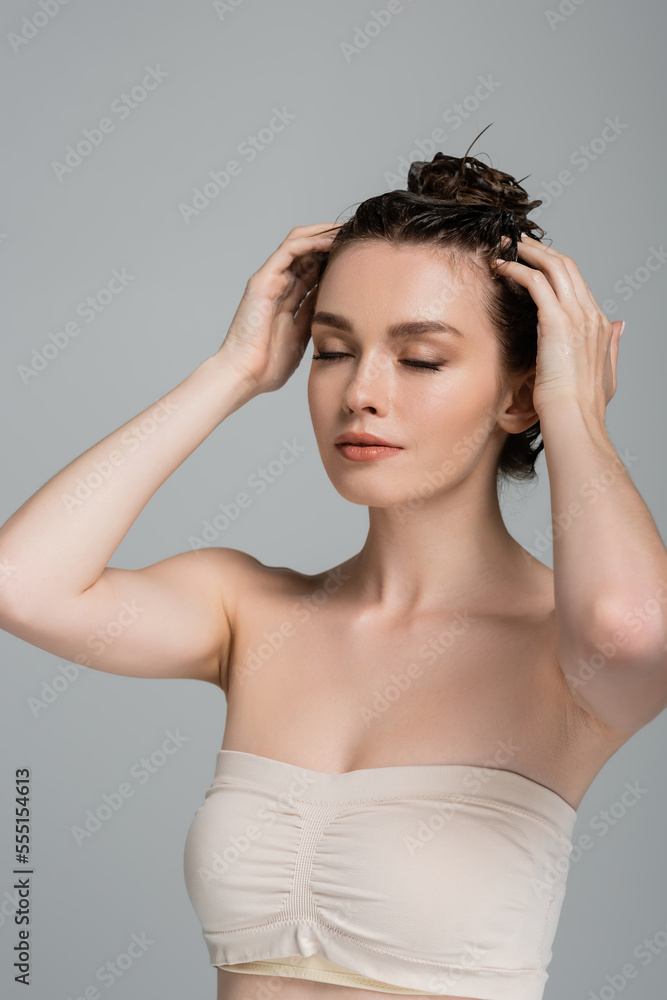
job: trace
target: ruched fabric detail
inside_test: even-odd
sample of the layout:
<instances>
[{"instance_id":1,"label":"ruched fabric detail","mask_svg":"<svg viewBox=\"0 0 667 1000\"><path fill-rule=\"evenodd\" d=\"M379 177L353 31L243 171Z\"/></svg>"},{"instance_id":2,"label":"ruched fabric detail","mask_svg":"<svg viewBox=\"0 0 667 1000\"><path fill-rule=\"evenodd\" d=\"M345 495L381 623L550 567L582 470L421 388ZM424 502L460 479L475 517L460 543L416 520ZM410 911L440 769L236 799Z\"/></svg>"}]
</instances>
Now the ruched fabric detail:
<instances>
[{"instance_id":1,"label":"ruched fabric detail","mask_svg":"<svg viewBox=\"0 0 667 1000\"><path fill-rule=\"evenodd\" d=\"M576 810L553 790L513 771L470 765L401 765L330 774L239 751L219 750L213 779L188 831L183 855L187 894L200 921L211 964L231 971L291 976L395 993L467 996L488 1000L542 1000L566 883Z\"/></svg>"}]
</instances>

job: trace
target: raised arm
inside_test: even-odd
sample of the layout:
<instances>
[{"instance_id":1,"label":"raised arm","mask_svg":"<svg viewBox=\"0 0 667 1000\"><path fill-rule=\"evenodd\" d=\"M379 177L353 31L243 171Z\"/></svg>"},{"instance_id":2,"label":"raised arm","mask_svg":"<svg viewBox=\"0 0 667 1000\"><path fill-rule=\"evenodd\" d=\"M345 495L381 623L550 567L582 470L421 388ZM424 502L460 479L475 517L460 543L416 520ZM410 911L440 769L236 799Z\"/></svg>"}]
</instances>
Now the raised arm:
<instances>
[{"instance_id":1,"label":"raised arm","mask_svg":"<svg viewBox=\"0 0 667 1000\"><path fill-rule=\"evenodd\" d=\"M295 228L250 280L222 346L170 392L75 459L41 487L0 527L0 627L26 641L70 660L113 673L146 677L182 677L205 680L223 686L236 598L251 557L232 549L215 548L184 552L135 571L110 567L106 564L149 499L218 424L255 395L281 387L297 367L308 339L316 269L312 251L325 251L334 235L319 236L324 225Z\"/></svg>"},{"instance_id":2,"label":"raised arm","mask_svg":"<svg viewBox=\"0 0 667 1000\"><path fill-rule=\"evenodd\" d=\"M136 571L107 567L109 559L150 497L212 430L250 396L249 389L217 354L204 362L177 387L75 459L40 488L0 529L0 554L6 569L0 589L0 626L27 642L70 660L115 673L148 677L191 677L219 683L219 665L230 633L221 584L234 557L228 549L207 549L185 552Z\"/></svg>"}]
</instances>

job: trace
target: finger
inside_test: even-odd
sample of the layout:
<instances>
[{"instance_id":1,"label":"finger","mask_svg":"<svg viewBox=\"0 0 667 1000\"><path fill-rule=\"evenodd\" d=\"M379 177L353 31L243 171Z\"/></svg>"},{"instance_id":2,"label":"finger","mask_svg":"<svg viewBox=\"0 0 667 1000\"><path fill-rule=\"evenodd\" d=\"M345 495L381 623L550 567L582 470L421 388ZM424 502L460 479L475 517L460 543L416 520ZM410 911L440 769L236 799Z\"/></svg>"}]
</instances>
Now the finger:
<instances>
[{"instance_id":1,"label":"finger","mask_svg":"<svg viewBox=\"0 0 667 1000\"><path fill-rule=\"evenodd\" d=\"M583 309L584 305L576 289L571 275L561 255L540 245L539 249L524 240L520 240L517 245L518 256L532 267L540 269L546 276L555 293L558 300L562 306L577 310Z\"/></svg>"},{"instance_id":2,"label":"finger","mask_svg":"<svg viewBox=\"0 0 667 1000\"><path fill-rule=\"evenodd\" d=\"M588 285L581 274L575 261L566 255L560 253L552 247L548 247L524 233L517 247L533 247L542 251L547 254L560 258L566 268L580 303L583 307L592 306L601 311Z\"/></svg>"},{"instance_id":3,"label":"finger","mask_svg":"<svg viewBox=\"0 0 667 1000\"><path fill-rule=\"evenodd\" d=\"M279 299L277 304L279 312L288 312L293 313L305 296L318 282L321 268L321 256L310 253L295 259L285 273L286 277L285 289Z\"/></svg>"},{"instance_id":4,"label":"finger","mask_svg":"<svg viewBox=\"0 0 667 1000\"><path fill-rule=\"evenodd\" d=\"M311 251L295 258L287 269L288 275L293 275L304 283L310 287L319 274L323 257L327 255L325 251Z\"/></svg>"},{"instance_id":5,"label":"finger","mask_svg":"<svg viewBox=\"0 0 667 1000\"><path fill-rule=\"evenodd\" d=\"M311 335L311 324L314 306L317 295L317 289L313 288L307 294L299 306L295 316L284 312L276 318L276 327L277 343L283 345L279 350L283 352L289 352L291 358L296 364L300 363Z\"/></svg>"},{"instance_id":6,"label":"finger","mask_svg":"<svg viewBox=\"0 0 667 1000\"><path fill-rule=\"evenodd\" d=\"M294 324L296 328L298 336L303 340L304 348L311 336L311 327L314 310L317 297L318 288L314 286L306 295L302 302L301 302L294 318Z\"/></svg>"},{"instance_id":7,"label":"finger","mask_svg":"<svg viewBox=\"0 0 667 1000\"><path fill-rule=\"evenodd\" d=\"M519 262L509 261L498 259L495 263L495 268L500 275L510 277L529 291L538 308L546 315L554 309L559 303L555 291L547 277L541 270L527 267Z\"/></svg>"},{"instance_id":8,"label":"finger","mask_svg":"<svg viewBox=\"0 0 667 1000\"><path fill-rule=\"evenodd\" d=\"M323 224L310 227L294 227L275 251L277 255L284 247L293 252L295 256L299 256L305 252L302 248L305 244L309 250L317 250L317 242L322 240L326 242L332 240L338 233L343 223L338 222L327 224Z\"/></svg>"},{"instance_id":9,"label":"finger","mask_svg":"<svg viewBox=\"0 0 667 1000\"><path fill-rule=\"evenodd\" d=\"M308 235L294 235L295 229L267 259L263 265L253 274L250 280L251 286L259 286L268 297L278 299L283 293L288 282L286 271L298 258L316 251L328 251L340 225L335 223L335 228L329 228L329 232L322 232L320 227L313 227L313 232ZM302 265L297 270L303 269ZM296 277L292 269L292 275Z\"/></svg>"},{"instance_id":10,"label":"finger","mask_svg":"<svg viewBox=\"0 0 667 1000\"><path fill-rule=\"evenodd\" d=\"M340 227L345 223L341 222L328 222L330 223L311 224L303 226L297 226L292 229L288 235L294 234L298 236L311 234L321 230L327 230L332 227Z\"/></svg>"},{"instance_id":11,"label":"finger","mask_svg":"<svg viewBox=\"0 0 667 1000\"><path fill-rule=\"evenodd\" d=\"M300 257L309 253L328 250L331 243L338 231L341 224L333 224L333 226L299 227L293 229L290 233L257 271L256 275L264 275L268 273L282 273ZM312 228L312 233L301 233L300 230Z\"/></svg>"}]
</instances>

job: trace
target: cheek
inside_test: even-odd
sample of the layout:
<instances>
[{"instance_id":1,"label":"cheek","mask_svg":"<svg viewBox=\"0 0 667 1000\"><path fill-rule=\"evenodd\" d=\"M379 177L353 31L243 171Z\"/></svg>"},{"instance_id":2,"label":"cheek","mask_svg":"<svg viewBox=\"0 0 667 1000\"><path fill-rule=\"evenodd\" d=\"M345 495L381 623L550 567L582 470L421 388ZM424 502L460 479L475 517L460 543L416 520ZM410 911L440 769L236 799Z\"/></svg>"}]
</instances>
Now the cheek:
<instances>
[{"instance_id":1,"label":"cheek","mask_svg":"<svg viewBox=\"0 0 667 1000\"><path fill-rule=\"evenodd\" d=\"M497 387L492 375L482 369L470 372L461 372L452 373L446 384L439 385L413 398L411 409L415 419L427 434L427 439L439 449L451 450L457 441L475 434L485 439L495 424L496 411L494 407L497 391Z\"/></svg>"},{"instance_id":2,"label":"cheek","mask_svg":"<svg viewBox=\"0 0 667 1000\"><path fill-rule=\"evenodd\" d=\"M331 404L332 393L330 388L328 392L326 386L314 373L310 373L307 385L307 396L311 419L313 426L316 430L325 421L329 421L328 408Z\"/></svg>"},{"instance_id":3,"label":"cheek","mask_svg":"<svg viewBox=\"0 0 667 1000\"><path fill-rule=\"evenodd\" d=\"M313 415L317 407L319 394L315 385L315 381L311 372L308 379L307 386L307 398L309 407L312 415Z\"/></svg>"}]
</instances>

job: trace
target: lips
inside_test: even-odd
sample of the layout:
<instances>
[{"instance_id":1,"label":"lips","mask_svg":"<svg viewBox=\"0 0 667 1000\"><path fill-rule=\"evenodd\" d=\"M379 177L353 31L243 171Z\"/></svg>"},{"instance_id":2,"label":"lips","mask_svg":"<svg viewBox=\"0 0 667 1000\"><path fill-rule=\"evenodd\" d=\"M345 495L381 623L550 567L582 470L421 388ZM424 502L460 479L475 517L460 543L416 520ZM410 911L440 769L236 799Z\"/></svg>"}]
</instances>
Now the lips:
<instances>
[{"instance_id":1,"label":"lips","mask_svg":"<svg viewBox=\"0 0 667 1000\"><path fill-rule=\"evenodd\" d=\"M365 432L358 432L348 431L338 436L335 440L334 444L338 445L347 444L351 444L359 446L369 446L398 448L403 447L387 441L375 435Z\"/></svg>"}]
</instances>

